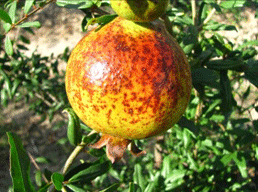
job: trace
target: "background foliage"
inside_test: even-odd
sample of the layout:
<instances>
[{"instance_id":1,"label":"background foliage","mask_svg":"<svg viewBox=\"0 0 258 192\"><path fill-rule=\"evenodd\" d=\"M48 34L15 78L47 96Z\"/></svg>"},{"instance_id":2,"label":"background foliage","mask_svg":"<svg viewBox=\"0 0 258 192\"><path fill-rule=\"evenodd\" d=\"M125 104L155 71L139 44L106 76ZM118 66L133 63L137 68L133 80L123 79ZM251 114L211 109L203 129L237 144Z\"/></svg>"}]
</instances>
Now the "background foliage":
<instances>
[{"instance_id":1,"label":"background foliage","mask_svg":"<svg viewBox=\"0 0 258 192\"><path fill-rule=\"evenodd\" d=\"M17 102L22 101L30 105L30 109L41 115L42 121L47 118L52 119L55 114L60 114L65 108L69 118L67 126L68 137L63 139L63 145L70 157L64 162L62 171L50 172L47 166L52 162L43 157L34 158L24 150L20 137L15 133L7 132L10 149L10 171L13 182L10 191L67 191L179 191L258 191L258 120L253 120L250 111L254 109L258 112L257 100L258 74L257 47L258 40L246 41L237 46L218 32L226 30L238 30L235 26L217 22L212 19L214 13L233 13L237 16L243 7L258 7L258 1L231 0L227 1L213 0L194 1L180 0L172 0L168 10L162 18L168 30L177 40L187 55L192 68L193 86L191 101L183 118L171 129L164 135L145 140L136 141L137 145L149 151L146 155L138 158L127 155L123 161L112 165L107 160L104 150L95 150L88 148L87 144L96 141L99 135L95 134L88 135L90 129L79 121L73 111L69 107L64 88L64 72L57 69L61 61L67 61L70 52L67 48L62 55L47 57L34 53L30 56L23 54L27 49L26 45L30 43L29 39L20 34L15 38L11 38L10 33L13 29L23 28L33 34L41 24L37 21L31 21L27 19L49 4L54 3L61 7L79 9L86 14L82 22L82 30L86 31L89 25L95 23L104 24L114 17L110 11L109 1L86 0L44 0L40 1L30 0L23 1L9 0L1 4L0 14L3 30L1 34L0 67L1 107L7 107L9 102ZM88 152L80 157L80 163L74 163L75 156L84 150ZM46 163L45 169L36 163ZM33 178L30 172L32 161L33 165ZM255 90L255 96L251 96L253 90ZM246 85L247 80L251 83Z\"/></svg>"}]
</instances>

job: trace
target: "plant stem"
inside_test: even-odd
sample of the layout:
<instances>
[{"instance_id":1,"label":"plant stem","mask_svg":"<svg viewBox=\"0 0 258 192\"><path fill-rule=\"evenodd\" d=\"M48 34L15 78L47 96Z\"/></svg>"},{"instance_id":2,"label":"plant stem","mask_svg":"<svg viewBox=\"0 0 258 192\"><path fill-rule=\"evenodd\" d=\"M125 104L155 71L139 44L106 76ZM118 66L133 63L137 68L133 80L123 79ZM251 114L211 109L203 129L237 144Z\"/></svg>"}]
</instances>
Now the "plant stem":
<instances>
[{"instance_id":1,"label":"plant stem","mask_svg":"<svg viewBox=\"0 0 258 192\"><path fill-rule=\"evenodd\" d=\"M63 174L65 174L68 170L72 164L73 162L80 153L85 148L86 144L83 142L77 146L76 147L70 155L65 164L63 170Z\"/></svg>"},{"instance_id":2,"label":"plant stem","mask_svg":"<svg viewBox=\"0 0 258 192\"><path fill-rule=\"evenodd\" d=\"M192 14L193 25L196 26L197 26L197 18L196 20L197 16L196 4L196 0L191 0Z\"/></svg>"},{"instance_id":3,"label":"plant stem","mask_svg":"<svg viewBox=\"0 0 258 192\"><path fill-rule=\"evenodd\" d=\"M208 23L216 11L216 10L214 7L207 17L203 22L198 28L199 30L203 29L201 28ZM218 6L221 2L221 0L218 0L217 2Z\"/></svg>"},{"instance_id":4,"label":"plant stem","mask_svg":"<svg viewBox=\"0 0 258 192\"><path fill-rule=\"evenodd\" d=\"M51 3L57 1L55 0L48 0L42 5L44 6L40 6L34 9L34 10L27 14L25 14L23 18L22 18L17 22L13 24L12 25L9 31L7 31L4 35L4 36L6 35L18 25L22 23L27 20L27 19L38 11L42 9L47 5Z\"/></svg>"},{"instance_id":5,"label":"plant stem","mask_svg":"<svg viewBox=\"0 0 258 192\"><path fill-rule=\"evenodd\" d=\"M28 155L31 160L31 161L34 165L37 170L41 171L41 170L36 161L35 162L35 158L30 154L32 153L28 152ZM42 172L42 177L45 182L48 183L49 183L49 182L43 173Z\"/></svg>"}]
</instances>

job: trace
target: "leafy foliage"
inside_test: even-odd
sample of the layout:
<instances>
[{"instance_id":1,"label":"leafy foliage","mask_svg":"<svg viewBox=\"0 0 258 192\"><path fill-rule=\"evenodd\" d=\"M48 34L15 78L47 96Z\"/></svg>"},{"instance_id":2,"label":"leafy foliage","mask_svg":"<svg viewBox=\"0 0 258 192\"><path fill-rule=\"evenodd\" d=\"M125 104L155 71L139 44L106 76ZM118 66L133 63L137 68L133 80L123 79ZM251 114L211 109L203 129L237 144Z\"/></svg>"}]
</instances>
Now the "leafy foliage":
<instances>
[{"instance_id":1,"label":"leafy foliage","mask_svg":"<svg viewBox=\"0 0 258 192\"><path fill-rule=\"evenodd\" d=\"M151 140L137 141L137 145L149 149L145 156L136 158L131 156L126 156L126 161L111 165L107 160L103 149L99 150L87 148L89 157L94 158L94 162L83 161L78 165L70 167L76 157L89 144L96 141L97 133L91 133L88 127L80 123L71 109L66 109L69 113L68 132L68 139L75 148L67 160L62 173L37 170L35 177L35 181L40 192L47 191L53 184L56 190L85 191L160 191L258 191L258 168L258 120L254 120L244 114L252 109L258 111L257 98L251 98L251 88L258 88L258 79L257 40L247 41L237 46L218 32L225 30L237 30L235 26L216 22L211 19L214 12L222 13L253 5L258 6L258 2L237 0L225 1L206 0L200 1L188 1L178 0L172 1L167 13L162 18L168 30L178 41L186 54L191 65L194 89L190 103L184 117L171 129L164 135ZM32 28L41 26L38 21L27 22L27 18L50 3L54 0L45 0L41 1L27 0L21 5L15 0L9 0L0 11L0 18L3 24L4 32L1 36L0 73L1 105L6 106L11 101L19 101L25 98L26 102L30 103L30 108L42 115L51 117L67 107L64 84L64 73L57 68L62 60L67 61L69 49L65 49L63 54L56 57L43 57L39 54L34 53L29 57L24 55L21 50L26 50L30 40L21 35L16 39L10 38L9 33L14 28L21 27L33 33ZM8 132L8 136L11 149L11 173L14 191L34 191L29 175L30 161L22 146L22 142L16 134ZM105 24L115 16L108 12L109 2L97 0L82 1L62 0L57 0L56 4L61 7L79 9L85 13L85 17L82 21L82 30L87 30L87 26L93 23ZM24 16L20 19L17 18L17 11L23 11ZM251 84L246 87L242 84L248 80ZM243 105L247 99L251 101Z\"/></svg>"}]
</instances>

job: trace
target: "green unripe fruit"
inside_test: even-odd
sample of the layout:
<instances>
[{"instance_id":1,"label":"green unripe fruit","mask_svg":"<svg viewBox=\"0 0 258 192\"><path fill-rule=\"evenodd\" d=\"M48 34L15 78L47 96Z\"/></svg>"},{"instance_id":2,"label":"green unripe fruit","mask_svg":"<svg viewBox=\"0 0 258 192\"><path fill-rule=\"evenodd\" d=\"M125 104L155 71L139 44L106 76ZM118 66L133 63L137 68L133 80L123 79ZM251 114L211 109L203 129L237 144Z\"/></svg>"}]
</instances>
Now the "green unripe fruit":
<instances>
[{"instance_id":1,"label":"green unripe fruit","mask_svg":"<svg viewBox=\"0 0 258 192\"><path fill-rule=\"evenodd\" d=\"M165 13L166 10L168 5L169 0L110 0L111 6L113 9L119 16L132 21L137 22L147 22L155 20Z\"/></svg>"}]
</instances>

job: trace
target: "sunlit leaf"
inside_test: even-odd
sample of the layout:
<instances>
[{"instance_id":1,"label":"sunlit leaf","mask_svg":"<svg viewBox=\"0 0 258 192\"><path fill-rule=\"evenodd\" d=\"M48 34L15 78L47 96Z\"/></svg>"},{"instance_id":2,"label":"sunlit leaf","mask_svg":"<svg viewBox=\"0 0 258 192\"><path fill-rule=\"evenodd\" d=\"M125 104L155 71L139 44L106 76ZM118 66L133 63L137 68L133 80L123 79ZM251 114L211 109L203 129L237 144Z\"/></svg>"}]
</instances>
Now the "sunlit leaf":
<instances>
[{"instance_id":1,"label":"sunlit leaf","mask_svg":"<svg viewBox=\"0 0 258 192\"><path fill-rule=\"evenodd\" d=\"M35 191L31 183L30 176L30 160L26 152L23 147L21 140L15 133L7 132L8 139L10 146L10 170L13 183L13 190L19 192L33 192Z\"/></svg>"},{"instance_id":2,"label":"sunlit leaf","mask_svg":"<svg viewBox=\"0 0 258 192\"><path fill-rule=\"evenodd\" d=\"M5 50L8 55L11 56L13 55L13 46L11 41L9 37L10 36L6 36L5 41Z\"/></svg>"},{"instance_id":3,"label":"sunlit leaf","mask_svg":"<svg viewBox=\"0 0 258 192\"><path fill-rule=\"evenodd\" d=\"M29 12L35 1L36 0L26 0L25 2L24 9L24 13L27 14Z\"/></svg>"}]
</instances>

